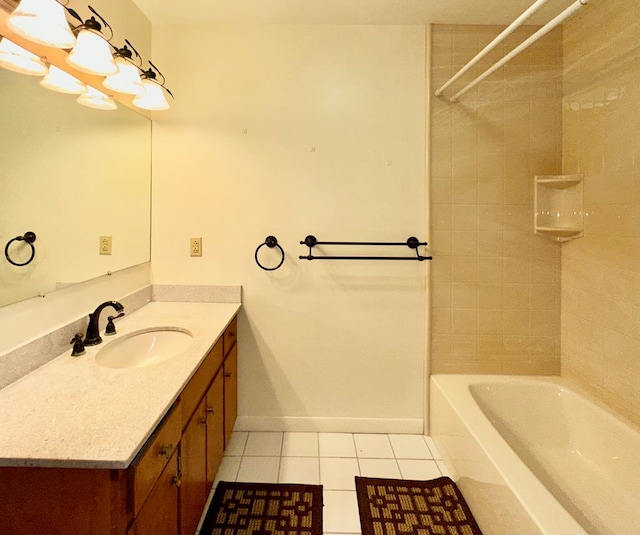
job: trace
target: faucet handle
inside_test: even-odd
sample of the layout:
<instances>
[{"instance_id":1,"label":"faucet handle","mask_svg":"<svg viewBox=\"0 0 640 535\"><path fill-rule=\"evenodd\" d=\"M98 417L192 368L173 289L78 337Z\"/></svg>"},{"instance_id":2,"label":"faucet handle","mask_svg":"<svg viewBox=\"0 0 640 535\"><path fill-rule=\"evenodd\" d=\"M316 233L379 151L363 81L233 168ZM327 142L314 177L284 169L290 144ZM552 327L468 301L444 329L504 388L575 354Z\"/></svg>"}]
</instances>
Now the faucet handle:
<instances>
[{"instance_id":1,"label":"faucet handle","mask_svg":"<svg viewBox=\"0 0 640 535\"><path fill-rule=\"evenodd\" d=\"M105 330L105 336L113 335L116 334L116 330L114 322L114 320L121 317L125 315L125 314L126 313L122 312L115 316L108 316L108 321Z\"/></svg>"},{"instance_id":2,"label":"faucet handle","mask_svg":"<svg viewBox=\"0 0 640 535\"><path fill-rule=\"evenodd\" d=\"M73 357L80 356L85 354L85 349L83 341L83 333L77 333L70 342L70 344L73 344L73 347L71 355Z\"/></svg>"}]
</instances>

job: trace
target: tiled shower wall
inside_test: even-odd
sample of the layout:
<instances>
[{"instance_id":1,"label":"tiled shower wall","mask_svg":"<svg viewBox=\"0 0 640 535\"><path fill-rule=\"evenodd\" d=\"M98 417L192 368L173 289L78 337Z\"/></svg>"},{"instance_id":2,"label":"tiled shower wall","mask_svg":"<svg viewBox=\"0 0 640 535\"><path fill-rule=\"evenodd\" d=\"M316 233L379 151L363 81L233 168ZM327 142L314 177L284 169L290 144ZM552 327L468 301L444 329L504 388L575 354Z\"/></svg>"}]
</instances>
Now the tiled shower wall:
<instances>
[{"instance_id":1,"label":"tiled shower wall","mask_svg":"<svg viewBox=\"0 0 640 535\"><path fill-rule=\"evenodd\" d=\"M563 165L565 173L584 173L585 237L562 245L562 375L575 381L640 426L640 263L640 11L637 0L593 0L564 26Z\"/></svg>"},{"instance_id":2,"label":"tiled shower wall","mask_svg":"<svg viewBox=\"0 0 640 535\"><path fill-rule=\"evenodd\" d=\"M561 170L562 119L561 102L562 33L558 28L462 97L458 103L450 104L447 98L432 98L431 121L431 217L434 260L432 264L432 373L559 374L560 368L560 246L532 233L533 176L537 174L558 174ZM435 25L432 34L432 90L437 89L501 31L501 27ZM445 93L445 97L452 95L531 34L535 30L520 28Z\"/></svg>"}]
</instances>

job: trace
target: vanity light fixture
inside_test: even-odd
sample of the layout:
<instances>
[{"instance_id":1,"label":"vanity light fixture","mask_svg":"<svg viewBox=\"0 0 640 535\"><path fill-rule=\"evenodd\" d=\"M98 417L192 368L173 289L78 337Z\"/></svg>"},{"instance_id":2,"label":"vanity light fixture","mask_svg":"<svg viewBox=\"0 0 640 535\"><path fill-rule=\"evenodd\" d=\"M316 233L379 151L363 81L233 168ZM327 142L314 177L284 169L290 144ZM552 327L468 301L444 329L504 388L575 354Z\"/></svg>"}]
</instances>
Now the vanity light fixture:
<instances>
[{"instance_id":1,"label":"vanity light fixture","mask_svg":"<svg viewBox=\"0 0 640 535\"><path fill-rule=\"evenodd\" d=\"M47 75L39 82L41 86L54 91L69 94L82 94L87 92L87 86L82 82L73 76L53 65L50 65Z\"/></svg>"},{"instance_id":2,"label":"vanity light fixture","mask_svg":"<svg viewBox=\"0 0 640 535\"><path fill-rule=\"evenodd\" d=\"M65 58L66 63L78 71L103 78L102 85L112 93L132 94L134 100L124 99L128 106L131 102L138 108L156 111L165 110L170 107L164 91L174 98L170 90L165 87L165 76L149 61L149 70L142 70L140 55L127 39L124 48L118 48L110 44L114 34L113 29L93 7L87 6L93 15L85 21L78 13L66 5L66 0L20 0L18 5L7 19L7 25L17 34L32 42L51 47L70 49ZM47 57L41 58L31 52L0 36L0 67L31 75L46 76L41 82L42 87L56 91L82 95L77 100L81 104L100 109L117 109L114 98L90 87L76 77L53 65L48 66ZM67 21L67 13L81 24L74 26ZM103 27L109 29L110 35L106 36L102 33ZM139 64L133 59L132 49Z\"/></svg>"},{"instance_id":3,"label":"vanity light fixture","mask_svg":"<svg viewBox=\"0 0 640 535\"><path fill-rule=\"evenodd\" d=\"M47 71L47 66L39 57L12 42L6 38L2 38L0 42L0 66L18 73L39 76L43 76Z\"/></svg>"},{"instance_id":4,"label":"vanity light fixture","mask_svg":"<svg viewBox=\"0 0 640 535\"><path fill-rule=\"evenodd\" d=\"M122 93L137 95L142 94L145 90L139 73L141 69L133 63L132 56L133 58L132 49L137 58L141 60L140 55L130 42L125 39L126 44L123 48L117 49L114 54L115 62L119 69L117 73L107 76L103 82L103 86L110 90ZM128 44L132 50L127 48Z\"/></svg>"},{"instance_id":5,"label":"vanity light fixture","mask_svg":"<svg viewBox=\"0 0 640 535\"><path fill-rule=\"evenodd\" d=\"M154 111L161 111L169 109L170 105L165 96L163 90L165 91L174 99L172 92L164 86L165 79L161 72L149 61L151 68L143 72L141 76L142 80L142 84L145 90L142 94L136 96L133 100L134 105L142 109ZM157 76L155 70L162 78L162 82L157 81Z\"/></svg>"},{"instance_id":6,"label":"vanity light fixture","mask_svg":"<svg viewBox=\"0 0 640 535\"><path fill-rule=\"evenodd\" d=\"M71 30L65 14L65 7L56 0L21 0L19 4L7 19L7 26L17 34L36 43L51 47L68 49L73 47L76 43L76 39Z\"/></svg>"},{"instance_id":7,"label":"vanity light fixture","mask_svg":"<svg viewBox=\"0 0 640 535\"><path fill-rule=\"evenodd\" d=\"M87 85L87 91L79 96L77 100L78 103L91 108L102 110L114 110L118 108L113 98Z\"/></svg>"},{"instance_id":8,"label":"vanity light fixture","mask_svg":"<svg viewBox=\"0 0 640 535\"><path fill-rule=\"evenodd\" d=\"M73 29L78 32L76 45L66 59L67 63L78 70L92 75L107 76L118 72L118 68L112 56L109 41L113 35L113 31L109 24L89 5L89 10L95 15L78 26ZM111 35L108 40L101 32L103 25L110 29ZM68 12L75 18L82 22L82 18L73 10L67 8ZM99 18L102 24L96 20L95 16Z\"/></svg>"}]
</instances>

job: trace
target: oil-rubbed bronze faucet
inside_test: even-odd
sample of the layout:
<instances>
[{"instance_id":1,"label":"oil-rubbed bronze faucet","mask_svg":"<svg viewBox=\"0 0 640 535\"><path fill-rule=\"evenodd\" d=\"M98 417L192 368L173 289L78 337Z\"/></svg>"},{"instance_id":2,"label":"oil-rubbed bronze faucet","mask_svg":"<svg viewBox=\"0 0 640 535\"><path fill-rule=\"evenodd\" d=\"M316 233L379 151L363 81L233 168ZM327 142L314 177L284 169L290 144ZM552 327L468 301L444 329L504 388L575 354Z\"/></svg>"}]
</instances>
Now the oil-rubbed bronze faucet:
<instances>
[{"instance_id":1,"label":"oil-rubbed bronze faucet","mask_svg":"<svg viewBox=\"0 0 640 535\"><path fill-rule=\"evenodd\" d=\"M84 342L85 346L97 345L103 342L99 334L99 317L103 309L110 306L116 310L116 312L123 313L124 307L122 304L116 301L108 301L99 305L94 312L89 314L89 321Z\"/></svg>"}]
</instances>

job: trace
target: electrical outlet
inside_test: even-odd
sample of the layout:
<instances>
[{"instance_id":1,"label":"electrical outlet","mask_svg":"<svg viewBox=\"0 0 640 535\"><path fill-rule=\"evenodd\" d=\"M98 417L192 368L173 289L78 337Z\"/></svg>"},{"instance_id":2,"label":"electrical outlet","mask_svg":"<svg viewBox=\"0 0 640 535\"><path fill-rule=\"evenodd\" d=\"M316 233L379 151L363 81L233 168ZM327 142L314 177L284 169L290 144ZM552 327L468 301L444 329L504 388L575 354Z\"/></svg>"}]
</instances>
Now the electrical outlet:
<instances>
[{"instance_id":1,"label":"electrical outlet","mask_svg":"<svg viewBox=\"0 0 640 535\"><path fill-rule=\"evenodd\" d=\"M99 243L99 255L112 255L112 236L100 236Z\"/></svg>"},{"instance_id":2,"label":"electrical outlet","mask_svg":"<svg viewBox=\"0 0 640 535\"><path fill-rule=\"evenodd\" d=\"M190 256L194 257L198 257L202 256L202 239L203 238L200 237L196 238L190 238Z\"/></svg>"}]
</instances>

